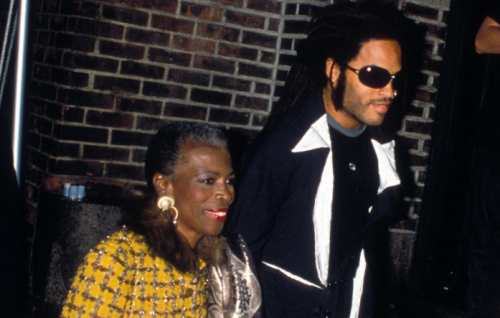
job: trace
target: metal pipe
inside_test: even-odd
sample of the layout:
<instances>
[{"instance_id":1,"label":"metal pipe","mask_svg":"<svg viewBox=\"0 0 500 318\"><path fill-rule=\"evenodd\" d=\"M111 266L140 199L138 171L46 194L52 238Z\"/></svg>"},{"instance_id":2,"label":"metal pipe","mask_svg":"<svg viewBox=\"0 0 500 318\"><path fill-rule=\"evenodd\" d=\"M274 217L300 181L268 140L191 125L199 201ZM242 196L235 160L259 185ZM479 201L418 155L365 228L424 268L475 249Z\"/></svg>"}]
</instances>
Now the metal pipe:
<instances>
[{"instance_id":1,"label":"metal pipe","mask_svg":"<svg viewBox=\"0 0 500 318\"><path fill-rule=\"evenodd\" d=\"M3 94L5 86L7 81L8 67L10 60L11 55L16 31L17 23L17 16L16 14L13 21L14 12L15 4L16 0L10 0L6 26L5 29L0 60L0 104L3 99ZM13 23L15 24L12 26Z\"/></svg>"},{"instance_id":2,"label":"metal pipe","mask_svg":"<svg viewBox=\"0 0 500 318\"><path fill-rule=\"evenodd\" d=\"M18 184L21 185L21 164L22 146L23 118L25 99L26 62L27 62L28 31L29 17L29 0L20 0L18 15L19 19L18 34L17 61L15 91L13 137L13 160L17 178Z\"/></svg>"}]
</instances>

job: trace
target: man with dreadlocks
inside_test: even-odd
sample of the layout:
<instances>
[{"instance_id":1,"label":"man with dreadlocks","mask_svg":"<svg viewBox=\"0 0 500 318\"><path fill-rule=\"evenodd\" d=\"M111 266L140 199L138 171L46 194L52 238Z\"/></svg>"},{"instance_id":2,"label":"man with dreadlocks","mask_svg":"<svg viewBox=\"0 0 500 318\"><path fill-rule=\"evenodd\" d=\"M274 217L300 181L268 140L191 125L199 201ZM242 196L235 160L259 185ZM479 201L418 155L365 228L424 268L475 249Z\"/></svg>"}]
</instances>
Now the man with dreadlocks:
<instances>
[{"instance_id":1,"label":"man with dreadlocks","mask_svg":"<svg viewBox=\"0 0 500 318\"><path fill-rule=\"evenodd\" d=\"M266 317L341 317L373 317L374 299L371 291L378 266L377 261L377 240L371 238L378 221L391 214L389 192L400 183L395 164L394 142L381 137L374 127L381 125L397 92L395 82L402 74L406 24L410 23L394 7L355 3L345 3L323 7L312 20L305 41L298 46L297 59L290 72L275 114L255 141L244 159L237 201L230 219L228 230L241 233L254 255L259 271Z\"/></svg>"}]
</instances>

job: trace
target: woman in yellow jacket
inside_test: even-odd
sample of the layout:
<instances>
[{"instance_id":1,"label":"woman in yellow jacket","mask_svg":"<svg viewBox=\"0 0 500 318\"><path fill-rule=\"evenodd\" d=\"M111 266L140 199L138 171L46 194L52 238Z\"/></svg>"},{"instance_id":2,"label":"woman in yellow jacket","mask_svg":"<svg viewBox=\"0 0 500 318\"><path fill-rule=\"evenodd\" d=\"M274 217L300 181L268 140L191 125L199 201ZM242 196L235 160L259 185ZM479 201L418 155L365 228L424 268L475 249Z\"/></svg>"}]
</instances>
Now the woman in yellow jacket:
<instances>
[{"instance_id":1,"label":"woman in yellow jacket","mask_svg":"<svg viewBox=\"0 0 500 318\"><path fill-rule=\"evenodd\" d=\"M145 174L151 194L145 201L145 205L118 231L107 238L90 251L77 271L60 317L260 317L260 289L254 274L250 255L240 237L230 239L220 236L229 206L234 198L234 174L225 136L220 130L205 124L193 123L172 123L162 128L153 138L148 148L145 164Z\"/></svg>"}]
</instances>

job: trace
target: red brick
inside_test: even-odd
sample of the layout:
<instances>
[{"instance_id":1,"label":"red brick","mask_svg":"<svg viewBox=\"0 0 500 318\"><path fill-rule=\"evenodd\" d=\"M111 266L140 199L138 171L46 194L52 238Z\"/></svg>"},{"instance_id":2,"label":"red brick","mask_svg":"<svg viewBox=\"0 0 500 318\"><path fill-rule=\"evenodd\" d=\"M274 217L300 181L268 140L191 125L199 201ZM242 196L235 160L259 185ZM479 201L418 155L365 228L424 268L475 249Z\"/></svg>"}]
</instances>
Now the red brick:
<instances>
[{"instance_id":1,"label":"red brick","mask_svg":"<svg viewBox=\"0 0 500 318\"><path fill-rule=\"evenodd\" d=\"M51 134L52 136L53 122L41 117L37 117L35 118L34 127L35 129L38 133L50 136Z\"/></svg>"},{"instance_id":2,"label":"red brick","mask_svg":"<svg viewBox=\"0 0 500 318\"><path fill-rule=\"evenodd\" d=\"M231 94L220 92L206 90L194 88L191 92L191 101L199 102L221 106L229 106L231 102Z\"/></svg>"},{"instance_id":3,"label":"red brick","mask_svg":"<svg viewBox=\"0 0 500 318\"><path fill-rule=\"evenodd\" d=\"M234 7L243 7L243 0L216 0L216 3L219 4Z\"/></svg>"},{"instance_id":4,"label":"red brick","mask_svg":"<svg viewBox=\"0 0 500 318\"><path fill-rule=\"evenodd\" d=\"M101 57L91 56L80 54L75 54L71 52L64 53L63 62L63 66L81 69L93 70L97 70L101 72L110 72L114 73L117 72L119 62L116 60Z\"/></svg>"},{"instance_id":5,"label":"red brick","mask_svg":"<svg viewBox=\"0 0 500 318\"><path fill-rule=\"evenodd\" d=\"M125 179L136 180L144 180L144 170L142 166L135 166L119 164L109 163L106 166L106 177Z\"/></svg>"},{"instance_id":6,"label":"red brick","mask_svg":"<svg viewBox=\"0 0 500 318\"><path fill-rule=\"evenodd\" d=\"M125 37L127 41L134 42L161 46L165 47L169 45L170 39L170 35L166 33L149 31L139 29L127 28Z\"/></svg>"},{"instance_id":7,"label":"red brick","mask_svg":"<svg viewBox=\"0 0 500 318\"><path fill-rule=\"evenodd\" d=\"M255 93L264 94L270 94L271 92L271 84L257 83L255 85Z\"/></svg>"},{"instance_id":8,"label":"red brick","mask_svg":"<svg viewBox=\"0 0 500 318\"><path fill-rule=\"evenodd\" d=\"M422 17L427 19L436 21L438 18L439 11L438 10L424 5L420 5L414 4L407 2L404 7L402 11L407 15L412 15Z\"/></svg>"},{"instance_id":9,"label":"red brick","mask_svg":"<svg viewBox=\"0 0 500 318\"><path fill-rule=\"evenodd\" d=\"M157 28L159 29L188 34L192 34L193 33L195 22L190 21L163 16L157 15L153 15L151 24L153 28Z\"/></svg>"},{"instance_id":10,"label":"red brick","mask_svg":"<svg viewBox=\"0 0 500 318\"><path fill-rule=\"evenodd\" d=\"M35 21L35 29L42 30L49 30L51 16L45 15L37 15L37 18L33 21Z\"/></svg>"},{"instance_id":11,"label":"red brick","mask_svg":"<svg viewBox=\"0 0 500 318\"><path fill-rule=\"evenodd\" d=\"M94 3L87 1L77 1L65 0L63 1L59 1L61 5L61 13L65 15L81 16L91 18L99 18L100 14L100 4Z\"/></svg>"},{"instance_id":12,"label":"red brick","mask_svg":"<svg viewBox=\"0 0 500 318\"><path fill-rule=\"evenodd\" d=\"M112 130L111 144L115 145L134 146L142 146L146 147L153 135L149 133L138 132L136 131L132 131Z\"/></svg>"},{"instance_id":13,"label":"red brick","mask_svg":"<svg viewBox=\"0 0 500 318\"><path fill-rule=\"evenodd\" d=\"M39 149L41 145L41 135L37 134L39 133L27 132L27 136L26 141L27 146L32 148Z\"/></svg>"},{"instance_id":14,"label":"red brick","mask_svg":"<svg viewBox=\"0 0 500 318\"><path fill-rule=\"evenodd\" d=\"M299 10L298 14L301 15L312 16L322 8L316 5L305 3L300 3L299 6Z\"/></svg>"},{"instance_id":15,"label":"red brick","mask_svg":"<svg viewBox=\"0 0 500 318\"><path fill-rule=\"evenodd\" d=\"M148 58L150 61L170 64L184 66L189 66L191 58L191 55L182 53L168 51L168 50L157 49L155 48L150 48L149 51Z\"/></svg>"},{"instance_id":16,"label":"red brick","mask_svg":"<svg viewBox=\"0 0 500 318\"><path fill-rule=\"evenodd\" d=\"M222 88L231 89L248 92L250 91L251 83L250 81L243 80L235 78L229 77L218 76L214 76L213 79L213 86Z\"/></svg>"},{"instance_id":17,"label":"red brick","mask_svg":"<svg viewBox=\"0 0 500 318\"><path fill-rule=\"evenodd\" d=\"M160 115L162 103L157 101L148 101L136 99L117 98L117 109L122 111L129 112L135 112L148 114L153 115Z\"/></svg>"},{"instance_id":18,"label":"red brick","mask_svg":"<svg viewBox=\"0 0 500 318\"><path fill-rule=\"evenodd\" d=\"M201 52L205 53L214 54L215 50L215 42L207 40L195 39L179 36L174 36L172 43L172 47L185 51L190 52Z\"/></svg>"},{"instance_id":19,"label":"red brick","mask_svg":"<svg viewBox=\"0 0 500 318\"><path fill-rule=\"evenodd\" d=\"M51 73L51 80L52 82L66 85L74 87L84 87L88 86L89 79L89 75L85 73L81 73L57 68L52 68Z\"/></svg>"},{"instance_id":20,"label":"red brick","mask_svg":"<svg viewBox=\"0 0 500 318\"><path fill-rule=\"evenodd\" d=\"M124 78L111 77L103 76L95 76L94 85L94 89L104 90L108 90L117 93L138 93L140 88L140 81Z\"/></svg>"},{"instance_id":21,"label":"red brick","mask_svg":"<svg viewBox=\"0 0 500 318\"><path fill-rule=\"evenodd\" d=\"M29 162L36 167L37 167L43 170L47 170L48 164L48 156L39 152L33 151L30 152L30 157Z\"/></svg>"},{"instance_id":22,"label":"red brick","mask_svg":"<svg viewBox=\"0 0 500 318\"><path fill-rule=\"evenodd\" d=\"M250 116L248 113L241 112L237 112L224 109L215 109L213 108L210 110L209 121L213 122L222 123L226 123L244 125L248 124Z\"/></svg>"},{"instance_id":23,"label":"red brick","mask_svg":"<svg viewBox=\"0 0 500 318\"><path fill-rule=\"evenodd\" d=\"M210 78L210 75L185 70L171 69L168 75L168 81L172 81L178 83L193 84L195 85L208 86Z\"/></svg>"},{"instance_id":24,"label":"red brick","mask_svg":"<svg viewBox=\"0 0 500 318\"><path fill-rule=\"evenodd\" d=\"M241 59L252 60L256 60L258 56L258 51L255 49L246 48L235 45L226 44L224 43L220 43L219 46L219 54L223 56L232 57Z\"/></svg>"},{"instance_id":25,"label":"red brick","mask_svg":"<svg viewBox=\"0 0 500 318\"><path fill-rule=\"evenodd\" d=\"M80 154L80 144L76 143L67 143L54 140L50 138L45 137L42 139L41 150L49 155L57 157L62 157L79 158Z\"/></svg>"},{"instance_id":26,"label":"red brick","mask_svg":"<svg viewBox=\"0 0 500 318\"><path fill-rule=\"evenodd\" d=\"M261 58L261 62L269 64L274 64L275 62L276 57L276 53L274 52L262 52Z\"/></svg>"},{"instance_id":27,"label":"red brick","mask_svg":"<svg viewBox=\"0 0 500 318\"><path fill-rule=\"evenodd\" d=\"M246 32L243 32L242 42L245 44L249 45L253 45L262 47L275 49L276 47L277 39L275 36L271 36L252 32L244 31Z\"/></svg>"},{"instance_id":28,"label":"red brick","mask_svg":"<svg viewBox=\"0 0 500 318\"><path fill-rule=\"evenodd\" d=\"M302 20L287 20L286 22L285 20L284 28L283 32L287 34L303 34L306 32L307 28L308 21Z\"/></svg>"},{"instance_id":29,"label":"red brick","mask_svg":"<svg viewBox=\"0 0 500 318\"><path fill-rule=\"evenodd\" d=\"M277 32L279 31L280 19L277 19L269 18L269 21L267 30L275 32Z\"/></svg>"},{"instance_id":30,"label":"red brick","mask_svg":"<svg viewBox=\"0 0 500 318\"><path fill-rule=\"evenodd\" d=\"M197 68L216 71L221 72L232 74L234 73L236 67L235 62L231 61L225 60L218 58L209 57L196 55L194 59L194 67Z\"/></svg>"},{"instance_id":31,"label":"red brick","mask_svg":"<svg viewBox=\"0 0 500 318\"><path fill-rule=\"evenodd\" d=\"M43 62L45 54L45 49L43 48L37 47L33 49L35 50L34 51L32 57L33 58L33 62Z\"/></svg>"},{"instance_id":32,"label":"red brick","mask_svg":"<svg viewBox=\"0 0 500 318\"><path fill-rule=\"evenodd\" d=\"M253 114L252 121L252 126L255 127L265 127L263 126L267 123L268 117L269 116L258 114Z\"/></svg>"},{"instance_id":33,"label":"red brick","mask_svg":"<svg viewBox=\"0 0 500 318\"><path fill-rule=\"evenodd\" d=\"M110 0L110 2L120 4L120 3L129 5L129 6L142 8L147 9L152 9L162 11L169 13L175 13L178 5L178 1L174 1L168 0L170 1L160 0Z\"/></svg>"},{"instance_id":34,"label":"red brick","mask_svg":"<svg viewBox=\"0 0 500 318\"><path fill-rule=\"evenodd\" d=\"M245 14L240 12L230 11L228 10L225 15L227 23L239 25L246 27L263 29L265 25L265 19L266 18L253 15Z\"/></svg>"},{"instance_id":35,"label":"red brick","mask_svg":"<svg viewBox=\"0 0 500 318\"><path fill-rule=\"evenodd\" d=\"M130 154L130 150L128 149L109 147L98 146L88 145L83 146L83 159L105 160L114 161L128 161Z\"/></svg>"},{"instance_id":36,"label":"red brick","mask_svg":"<svg viewBox=\"0 0 500 318\"><path fill-rule=\"evenodd\" d=\"M86 142L103 143L107 143L108 135L108 130L106 129L90 127L78 126L72 126L56 124L54 127L54 137L64 140L79 141Z\"/></svg>"},{"instance_id":37,"label":"red brick","mask_svg":"<svg viewBox=\"0 0 500 318\"><path fill-rule=\"evenodd\" d=\"M148 65L130 61L123 61L121 67L121 74L134 75L147 78L151 78L160 79L164 78L165 68L158 66Z\"/></svg>"},{"instance_id":38,"label":"red brick","mask_svg":"<svg viewBox=\"0 0 500 318\"><path fill-rule=\"evenodd\" d=\"M239 75L243 75L257 77L268 79L271 79L272 69L265 68L254 65L242 63L239 63L239 68L238 73Z\"/></svg>"},{"instance_id":39,"label":"red brick","mask_svg":"<svg viewBox=\"0 0 500 318\"><path fill-rule=\"evenodd\" d=\"M77 160L71 160L51 159L49 162L48 172L49 172L61 175L82 176L88 176L99 177L103 175L104 165L103 163L95 162L88 162Z\"/></svg>"},{"instance_id":40,"label":"red brick","mask_svg":"<svg viewBox=\"0 0 500 318\"><path fill-rule=\"evenodd\" d=\"M50 17L50 30L53 31L67 31L68 22L68 18L63 16L57 15L58 16L54 16Z\"/></svg>"},{"instance_id":41,"label":"red brick","mask_svg":"<svg viewBox=\"0 0 500 318\"><path fill-rule=\"evenodd\" d=\"M151 130L156 131L158 130L166 124L169 122L167 120L156 117L152 117L138 116L137 118L137 122L136 126L138 130Z\"/></svg>"},{"instance_id":42,"label":"red brick","mask_svg":"<svg viewBox=\"0 0 500 318\"><path fill-rule=\"evenodd\" d=\"M104 5L102 10L102 14L103 18L107 19L114 20L126 23L138 25L145 26L147 25L149 18L149 14L145 12L134 10L105 5Z\"/></svg>"},{"instance_id":43,"label":"red brick","mask_svg":"<svg viewBox=\"0 0 500 318\"><path fill-rule=\"evenodd\" d=\"M96 108L112 109L114 104L114 96L110 94L105 94L92 92L88 92L79 90L59 89L57 101L69 105L84 106Z\"/></svg>"},{"instance_id":44,"label":"red brick","mask_svg":"<svg viewBox=\"0 0 500 318\"><path fill-rule=\"evenodd\" d=\"M45 114L46 116L55 120L66 122L70 122L81 123L83 122L84 114L84 109L80 108L64 106L59 104L51 103L46 103L45 110Z\"/></svg>"},{"instance_id":45,"label":"red brick","mask_svg":"<svg viewBox=\"0 0 500 318\"><path fill-rule=\"evenodd\" d=\"M285 9L285 15L290 16L295 16L297 13L297 8L299 4L295 3L287 3Z\"/></svg>"},{"instance_id":46,"label":"red brick","mask_svg":"<svg viewBox=\"0 0 500 318\"><path fill-rule=\"evenodd\" d=\"M131 161L133 162L144 163L145 161L146 154L146 150L137 149L133 149L132 152L132 157Z\"/></svg>"},{"instance_id":47,"label":"red brick","mask_svg":"<svg viewBox=\"0 0 500 318\"><path fill-rule=\"evenodd\" d=\"M68 31L78 33L100 37L104 37L118 39L122 39L124 32L124 27L122 26L100 21L92 19L71 18L68 24Z\"/></svg>"},{"instance_id":48,"label":"red brick","mask_svg":"<svg viewBox=\"0 0 500 318\"><path fill-rule=\"evenodd\" d=\"M231 127L228 129L228 133L231 137L231 134L236 134L241 139L252 140L255 138L259 131L255 130L245 129L235 127Z\"/></svg>"},{"instance_id":49,"label":"red brick","mask_svg":"<svg viewBox=\"0 0 500 318\"><path fill-rule=\"evenodd\" d=\"M405 132L414 133L422 135L429 135L429 137L432 133L433 123L431 122L426 122L414 121L407 119L405 119Z\"/></svg>"},{"instance_id":50,"label":"red brick","mask_svg":"<svg viewBox=\"0 0 500 318\"><path fill-rule=\"evenodd\" d=\"M58 0L45 0L47 1L43 1L43 12L48 13L58 13L59 5L60 1Z\"/></svg>"},{"instance_id":51,"label":"red brick","mask_svg":"<svg viewBox=\"0 0 500 318\"><path fill-rule=\"evenodd\" d=\"M279 63L280 65L289 66L293 65L296 59L296 57L295 55L281 54L279 57Z\"/></svg>"},{"instance_id":52,"label":"red brick","mask_svg":"<svg viewBox=\"0 0 500 318\"><path fill-rule=\"evenodd\" d=\"M27 105L29 113L35 115L41 116L45 114L46 102L43 100L36 98L30 97L30 101L28 105Z\"/></svg>"},{"instance_id":53,"label":"red brick","mask_svg":"<svg viewBox=\"0 0 500 318\"><path fill-rule=\"evenodd\" d=\"M235 106L239 108L243 108L261 111L267 111L268 107L268 100L266 99L259 98L255 97L241 96L241 95L236 97Z\"/></svg>"},{"instance_id":54,"label":"red brick","mask_svg":"<svg viewBox=\"0 0 500 318\"><path fill-rule=\"evenodd\" d=\"M217 39L232 42L237 42L240 32L239 30L233 28L229 28L217 25L201 23L199 23L197 31L197 36L204 37L212 39Z\"/></svg>"},{"instance_id":55,"label":"red brick","mask_svg":"<svg viewBox=\"0 0 500 318\"><path fill-rule=\"evenodd\" d=\"M189 17L197 18L201 20L206 20L216 22L222 21L222 9L220 8L211 7L197 4L181 3L181 15Z\"/></svg>"},{"instance_id":56,"label":"red brick","mask_svg":"<svg viewBox=\"0 0 500 318\"><path fill-rule=\"evenodd\" d=\"M55 86L49 84L34 82L32 84L31 91L31 95L35 97L39 97L45 99L51 100L55 100L57 89Z\"/></svg>"},{"instance_id":57,"label":"red brick","mask_svg":"<svg viewBox=\"0 0 500 318\"><path fill-rule=\"evenodd\" d=\"M44 81L49 81L50 77L50 72L51 68L46 66L40 65L34 65L33 68L33 78Z\"/></svg>"},{"instance_id":58,"label":"red brick","mask_svg":"<svg viewBox=\"0 0 500 318\"><path fill-rule=\"evenodd\" d=\"M187 90L185 87L152 82L143 82L143 89L142 93L147 96L163 97L170 98L185 99L187 94Z\"/></svg>"},{"instance_id":59,"label":"red brick","mask_svg":"<svg viewBox=\"0 0 500 318\"><path fill-rule=\"evenodd\" d=\"M293 48L293 39L282 38L281 43L281 49L284 50L292 50Z\"/></svg>"},{"instance_id":60,"label":"red brick","mask_svg":"<svg viewBox=\"0 0 500 318\"><path fill-rule=\"evenodd\" d=\"M132 59L142 59L144 55L145 48L140 46L133 45L114 42L106 41L100 41L99 46L99 50L102 54Z\"/></svg>"},{"instance_id":61,"label":"red brick","mask_svg":"<svg viewBox=\"0 0 500 318\"><path fill-rule=\"evenodd\" d=\"M172 103L166 103L163 114L164 116L185 118L201 120L205 120L207 116L208 109L206 107L202 107Z\"/></svg>"},{"instance_id":62,"label":"red brick","mask_svg":"<svg viewBox=\"0 0 500 318\"><path fill-rule=\"evenodd\" d=\"M45 59L45 63L48 64L56 66L60 66L62 61L63 52L59 50L53 49L51 49L46 51Z\"/></svg>"},{"instance_id":63,"label":"red brick","mask_svg":"<svg viewBox=\"0 0 500 318\"><path fill-rule=\"evenodd\" d=\"M61 48L71 49L72 51L76 51L93 52L95 44L96 39L91 37L78 35L68 34L62 33L58 33L56 37L56 47Z\"/></svg>"},{"instance_id":64,"label":"red brick","mask_svg":"<svg viewBox=\"0 0 500 318\"><path fill-rule=\"evenodd\" d=\"M122 114L114 112L105 112L92 110L88 110L86 117L86 124L93 125L108 127L121 128L133 128L134 116L129 114Z\"/></svg>"},{"instance_id":65,"label":"red brick","mask_svg":"<svg viewBox=\"0 0 500 318\"><path fill-rule=\"evenodd\" d=\"M276 14L280 14L281 8L281 3L277 1L261 0L248 0L247 4L247 8L257 10L261 12L267 12Z\"/></svg>"}]
</instances>

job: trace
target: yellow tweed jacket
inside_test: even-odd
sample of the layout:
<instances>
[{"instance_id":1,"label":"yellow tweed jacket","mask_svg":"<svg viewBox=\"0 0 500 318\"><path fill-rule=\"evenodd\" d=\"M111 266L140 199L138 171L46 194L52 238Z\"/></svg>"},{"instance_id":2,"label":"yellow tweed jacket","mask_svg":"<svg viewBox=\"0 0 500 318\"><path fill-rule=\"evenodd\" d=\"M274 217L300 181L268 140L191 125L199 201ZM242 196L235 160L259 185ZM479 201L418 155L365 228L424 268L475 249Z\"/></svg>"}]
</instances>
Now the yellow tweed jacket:
<instances>
[{"instance_id":1,"label":"yellow tweed jacket","mask_svg":"<svg viewBox=\"0 0 500 318\"><path fill-rule=\"evenodd\" d=\"M152 257L143 237L134 233L123 227L98 245L87 255L78 269L65 303L61 317L90 317L94 318L131 317L160 317L199 318L207 316L208 281L206 264L199 258L200 270L196 273L180 273L171 264L160 258Z\"/></svg>"}]
</instances>

